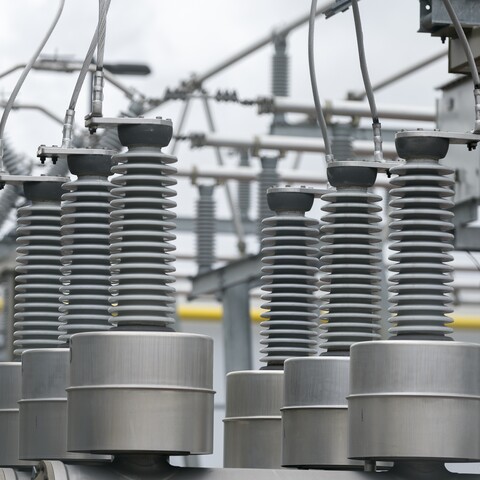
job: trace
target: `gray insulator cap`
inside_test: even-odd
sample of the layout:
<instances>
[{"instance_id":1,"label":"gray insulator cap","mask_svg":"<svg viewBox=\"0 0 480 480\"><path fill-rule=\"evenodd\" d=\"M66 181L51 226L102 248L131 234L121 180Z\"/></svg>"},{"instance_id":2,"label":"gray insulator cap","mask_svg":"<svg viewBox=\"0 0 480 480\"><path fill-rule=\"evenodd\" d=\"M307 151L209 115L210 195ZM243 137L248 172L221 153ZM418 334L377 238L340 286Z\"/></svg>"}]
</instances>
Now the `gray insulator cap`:
<instances>
[{"instance_id":1,"label":"gray insulator cap","mask_svg":"<svg viewBox=\"0 0 480 480\"><path fill-rule=\"evenodd\" d=\"M413 136L411 137L404 137L396 138L395 144L399 157L407 160L412 159L440 159L445 157L449 148L449 139L436 137L417 137Z\"/></svg>"},{"instance_id":2,"label":"gray insulator cap","mask_svg":"<svg viewBox=\"0 0 480 480\"><path fill-rule=\"evenodd\" d=\"M373 186L375 183L377 175L377 170L373 168L349 166L329 166L327 169L327 174L328 182L333 186L338 188L345 187L362 187L367 188Z\"/></svg>"},{"instance_id":3,"label":"gray insulator cap","mask_svg":"<svg viewBox=\"0 0 480 480\"><path fill-rule=\"evenodd\" d=\"M133 124L131 125L118 125L118 132L119 138L123 146L139 146L143 145L164 147L168 145L173 135L173 125L157 124Z\"/></svg>"},{"instance_id":4,"label":"gray insulator cap","mask_svg":"<svg viewBox=\"0 0 480 480\"><path fill-rule=\"evenodd\" d=\"M308 193L294 192L268 192L267 197L268 205L271 211L300 211L304 212L308 211L312 208L314 200L314 195Z\"/></svg>"},{"instance_id":5,"label":"gray insulator cap","mask_svg":"<svg viewBox=\"0 0 480 480\"><path fill-rule=\"evenodd\" d=\"M74 155L76 154L67 156L68 166L71 173L78 176L99 176L108 177L111 173L111 155L107 154L103 155Z\"/></svg>"},{"instance_id":6,"label":"gray insulator cap","mask_svg":"<svg viewBox=\"0 0 480 480\"><path fill-rule=\"evenodd\" d=\"M63 193L62 186L62 182L40 182L25 182L23 187L26 199L33 202L38 201L57 201L59 202Z\"/></svg>"}]
</instances>

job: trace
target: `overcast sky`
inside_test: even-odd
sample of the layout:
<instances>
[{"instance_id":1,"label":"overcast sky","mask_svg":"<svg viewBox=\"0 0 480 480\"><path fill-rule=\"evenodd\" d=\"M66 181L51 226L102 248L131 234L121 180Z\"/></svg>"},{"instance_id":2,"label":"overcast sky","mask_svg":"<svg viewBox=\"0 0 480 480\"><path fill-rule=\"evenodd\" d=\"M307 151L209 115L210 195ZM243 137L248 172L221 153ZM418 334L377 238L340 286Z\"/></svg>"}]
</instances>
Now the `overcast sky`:
<instances>
[{"instance_id":1,"label":"overcast sky","mask_svg":"<svg viewBox=\"0 0 480 480\"><path fill-rule=\"evenodd\" d=\"M150 96L161 96L167 87L174 87L195 72L201 73L274 29L309 11L310 0L177 0L173 2L162 0L112 0L107 27L106 62L143 62L149 64L153 72L148 78L122 77L123 81ZM443 48L439 39L417 33L419 21L419 0L361 0L360 5L363 20L367 57L373 83ZM349 11L327 20L319 19L316 25L316 61L320 94L323 99L343 99L348 91L362 88L352 17ZM0 72L29 59L52 19L58 4L55 0L0 0ZM67 0L63 15L44 51L46 55L70 56L75 59L83 59L97 21L97 0ZM270 94L270 66L273 47L269 45L206 82L205 87L213 92L217 89L235 89L243 99ZM377 103L432 106L440 93L434 89L448 80L447 61L443 60L378 93ZM61 139L61 127L39 113L28 111L13 111L6 131L16 149L33 157L39 144L58 144ZM41 104L63 117L77 75L32 71L18 97L19 102ZM271 119L267 116L258 116L255 107L219 104L213 106L218 131L223 134L238 135L267 133ZM307 25L292 32L288 39L288 49L291 59L291 97L298 99L311 99L307 59ZM191 151L186 143L176 151L181 165L215 163L214 155L206 149ZM178 215L193 215L196 192L185 178L179 182ZM114 116L128 104L123 95L108 85L105 92L104 114ZM192 110L185 131L207 131L200 103L195 103ZM154 113L177 121L181 106L180 102L171 102ZM5 97L10 93L19 72L0 80L0 92ZM216 188L220 216L227 216L223 188ZM77 119L80 123L86 112L87 97L81 96L77 108ZM323 161L313 156L303 166L317 171L323 169ZM224 250L234 250L235 240L231 238L221 243ZM193 253L193 236L187 239L184 248ZM225 159L233 166L238 159L228 154ZM250 250L255 251L257 247L253 238ZM280 166L288 166L291 160L287 158Z\"/></svg>"}]
</instances>

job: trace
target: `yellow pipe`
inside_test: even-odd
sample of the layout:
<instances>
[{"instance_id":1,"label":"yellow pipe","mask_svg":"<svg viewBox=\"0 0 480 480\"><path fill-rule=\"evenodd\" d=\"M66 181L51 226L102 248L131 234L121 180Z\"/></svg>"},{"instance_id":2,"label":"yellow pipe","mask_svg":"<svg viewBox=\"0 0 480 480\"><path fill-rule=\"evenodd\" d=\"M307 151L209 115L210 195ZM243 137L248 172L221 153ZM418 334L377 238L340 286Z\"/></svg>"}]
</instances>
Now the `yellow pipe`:
<instances>
[{"instance_id":1,"label":"yellow pipe","mask_svg":"<svg viewBox=\"0 0 480 480\"><path fill-rule=\"evenodd\" d=\"M223 308L219 305L206 305L184 304L178 306L177 311L178 316L183 320L214 321L221 321L223 317ZM453 315L454 320L453 325L455 328L466 329L480 329L480 316L470 315ZM250 312L252 322L258 323L262 320L260 315L264 311L260 308L253 308Z\"/></svg>"}]
</instances>

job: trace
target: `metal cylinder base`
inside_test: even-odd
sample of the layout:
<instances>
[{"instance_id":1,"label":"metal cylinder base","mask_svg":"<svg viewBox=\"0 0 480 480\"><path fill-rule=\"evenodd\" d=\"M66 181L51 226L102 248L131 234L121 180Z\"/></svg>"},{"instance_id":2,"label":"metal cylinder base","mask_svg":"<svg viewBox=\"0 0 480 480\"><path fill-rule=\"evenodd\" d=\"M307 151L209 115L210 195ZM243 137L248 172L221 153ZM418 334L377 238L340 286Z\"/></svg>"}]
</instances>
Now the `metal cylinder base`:
<instances>
[{"instance_id":1,"label":"metal cylinder base","mask_svg":"<svg viewBox=\"0 0 480 480\"><path fill-rule=\"evenodd\" d=\"M213 343L210 338L202 335L151 331L147 332L111 332L84 333L73 335L71 342L71 385L68 389L68 447L70 451L103 453L140 452L154 452L172 455L207 454L212 452L213 436Z\"/></svg>"},{"instance_id":2,"label":"metal cylinder base","mask_svg":"<svg viewBox=\"0 0 480 480\"><path fill-rule=\"evenodd\" d=\"M35 462L24 461L19 459L19 415L18 402L21 396L21 383L22 379L21 366L21 362L2 362L0 365L0 465L3 467L20 467L34 465Z\"/></svg>"},{"instance_id":3,"label":"metal cylinder base","mask_svg":"<svg viewBox=\"0 0 480 480\"><path fill-rule=\"evenodd\" d=\"M348 400L350 417L349 440L349 454L350 458L365 459L411 460L418 459L451 462L480 461L480 377L478 373L480 365L480 345L455 342L433 341L380 341L357 344L351 348L351 368L350 393Z\"/></svg>"},{"instance_id":4,"label":"metal cylinder base","mask_svg":"<svg viewBox=\"0 0 480 480\"><path fill-rule=\"evenodd\" d=\"M284 373L280 370L261 370L259 371L245 371L233 372L227 375L227 384L226 417L224 421L224 466L230 468L281 468L281 409L283 402L283 385Z\"/></svg>"},{"instance_id":5,"label":"metal cylinder base","mask_svg":"<svg viewBox=\"0 0 480 480\"><path fill-rule=\"evenodd\" d=\"M46 459L68 461L110 461L112 457L78 453L71 453L67 451L67 396L66 389L69 385L70 349L34 349L25 351L22 355L22 398L19 402L20 422L20 439L19 452L20 458L27 460L39 460Z\"/></svg>"},{"instance_id":6,"label":"metal cylinder base","mask_svg":"<svg viewBox=\"0 0 480 480\"><path fill-rule=\"evenodd\" d=\"M285 361L285 388L284 405L282 409L283 437L282 465L286 467L344 469L363 468L363 462L348 459L348 412L346 399L349 389L349 375L350 361L349 357L312 357L308 358L293 358Z\"/></svg>"}]
</instances>

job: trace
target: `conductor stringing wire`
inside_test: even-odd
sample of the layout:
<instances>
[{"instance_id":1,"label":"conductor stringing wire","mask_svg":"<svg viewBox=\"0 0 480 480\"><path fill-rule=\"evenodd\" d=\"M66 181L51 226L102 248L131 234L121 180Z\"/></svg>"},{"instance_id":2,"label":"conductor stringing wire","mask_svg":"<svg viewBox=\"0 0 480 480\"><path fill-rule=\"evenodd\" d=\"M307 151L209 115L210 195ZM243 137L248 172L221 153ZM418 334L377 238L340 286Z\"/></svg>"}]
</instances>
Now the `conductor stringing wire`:
<instances>
[{"instance_id":1,"label":"conductor stringing wire","mask_svg":"<svg viewBox=\"0 0 480 480\"><path fill-rule=\"evenodd\" d=\"M3 141L6 123L10 112L13 106L17 96L26 78L34 64L35 63L54 30L63 11L65 0L60 0L58 8L53 21L48 30L32 57L23 70L8 100L2 115L0 123L0 170L3 170Z\"/></svg>"},{"instance_id":2,"label":"conductor stringing wire","mask_svg":"<svg viewBox=\"0 0 480 480\"><path fill-rule=\"evenodd\" d=\"M315 21L317 6L317 0L312 0L309 19L308 40L308 59L310 78L316 114L317 122L321 130L324 141L326 158L327 162L332 161L333 157L329 135L319 96L316 78L314 55L314 33Z\"/></svg>"},{"instance_id":3,"label":"conductor stringing wire","mask_svg":"<svg viewBox=\"0 0 480 480\"><path fill-rule=\"evenodd\" d=\"M357 43L360 65L364 86L370 109L372 118L372 124L374 139L374 159L377 161L383 161L382 142L381 125L379 119L375 98L368 70L365 51L362 26L360 13L358 5L358 0L352 0L352 6L356 35Z\"/></svg>"},{"instance_id":4,"label":"conductor stringing wire","mask_svg":"<svg viewBox=\"0 0 480 480\"><path fill-rule=\"evenodd\" d=\"M80 71L70 100L69 106L66 112L64 122L62 144L63 147L68 147L72 138L75 110L79 95L92 61L95 50L99 42L99 36L102 26L106 24L106 17L110 1L102 0L99 4L99 20Z\"/></svg>"},{"instance_id":5,"label":"conductor stringing wire","mask_svg":"<svg viewBox=\"0 0 480 480\"><path fill-rule=\"evenodd\" d=\"M458 37L462 45L469 67L474 85L475 113L475 124L474 133L480 133L480 78L474 56L462 26L450 0L443 0L443 3L453 24Z\"/></svg>"},{"instance_id":6,"label":"conductor stringing wire","mask_svg":"<svg viewBox=\"0 0 480 480\"><path fill-rule=\"evenodd\" d=\"M99 0L99 24L98 28L99 30L99 35L97 51L97 70L103 70L104 60L105 43L106 37L106 21L108 10L110 6L111 0Z\"/></svg>"}]
</instances>

